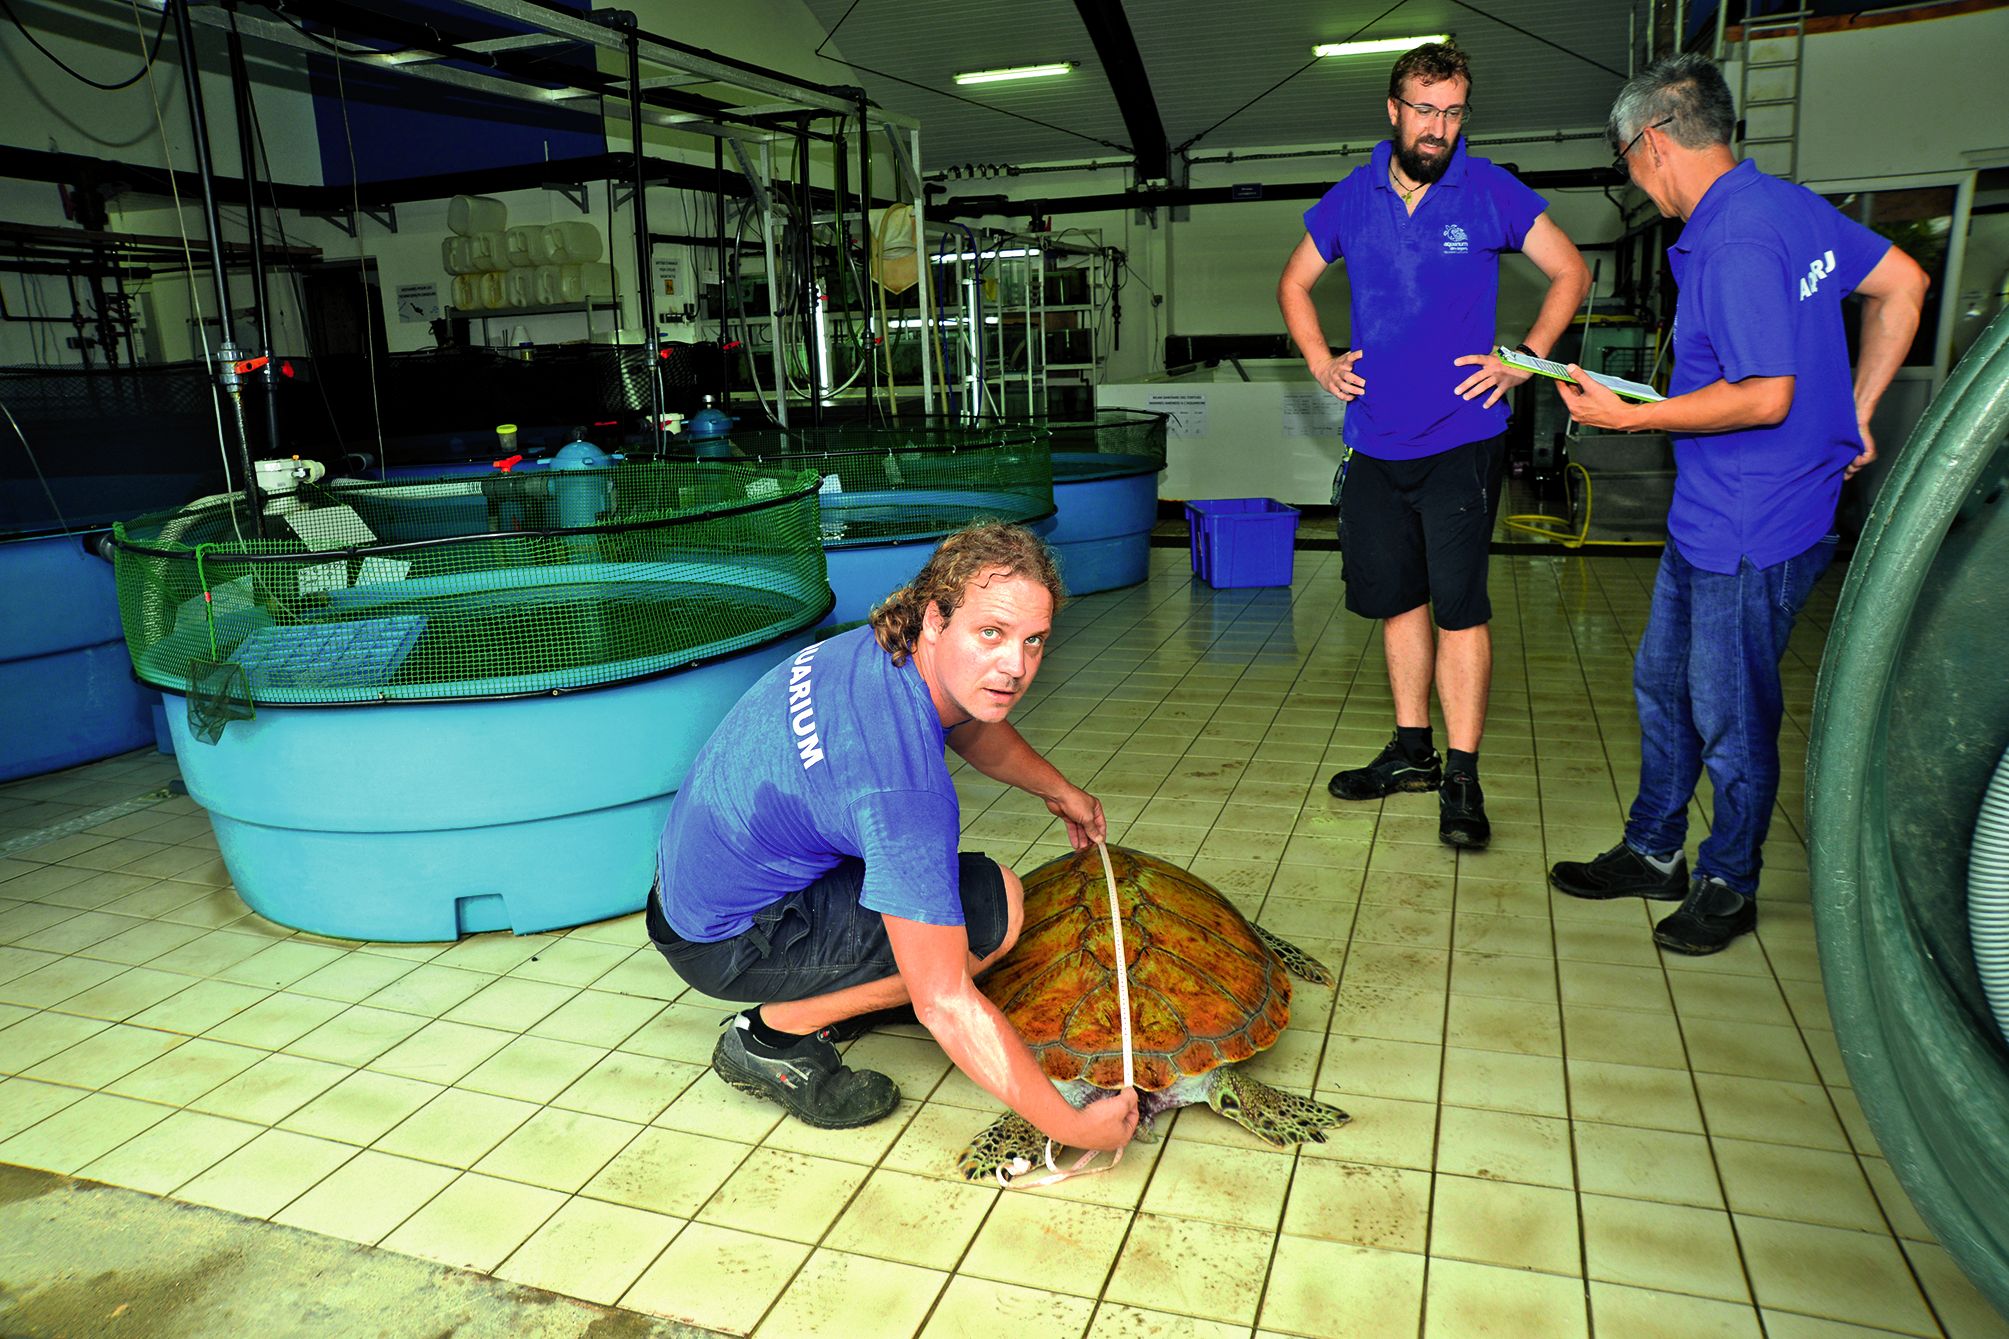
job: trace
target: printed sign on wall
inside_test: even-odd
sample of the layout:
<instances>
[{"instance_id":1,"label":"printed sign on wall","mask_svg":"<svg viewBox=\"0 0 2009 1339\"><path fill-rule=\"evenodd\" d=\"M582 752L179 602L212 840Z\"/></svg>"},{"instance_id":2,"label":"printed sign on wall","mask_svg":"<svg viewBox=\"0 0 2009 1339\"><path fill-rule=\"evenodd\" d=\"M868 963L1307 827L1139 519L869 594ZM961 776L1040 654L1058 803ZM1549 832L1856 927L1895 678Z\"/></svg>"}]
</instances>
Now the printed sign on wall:
<instances>
[{"instance_id":1,"label":"printed sign on wall","mask_svg":"<svg viewBox=\"0 0 2009 1339\"><path fill-rule=\"evenodd\" d=\"M396 289L396 307L399 321L407 323L424 322L436 319L441 315L437 284L433 282L398 285Z\"/></svg>"},{"instance_id":2,"label":"printed sign on wall","mask_svg":"<svg viewBox=\"0 0 2009 1339\"><path fill-rule=\"evenodd\" d=\"M1338 435L1344 406L1335 396L1321 390L1316 392L1286 393L1281 397L1282 434L1288 437L1333 437Z\"/></svg>"},{"instance_id":3,"label":"printed sign on wall","mask_svg":"<svg viewBox=\"0 0 2009 1339\"><path fill-rule=\"evenodd\" d=\"M1208 430L1208 399L1204 392L1154 392L1147 393L1145 408L1151 411L1171 415L1167 429L1169 437L1204 437Z\"/></svg>"}]
</instances>

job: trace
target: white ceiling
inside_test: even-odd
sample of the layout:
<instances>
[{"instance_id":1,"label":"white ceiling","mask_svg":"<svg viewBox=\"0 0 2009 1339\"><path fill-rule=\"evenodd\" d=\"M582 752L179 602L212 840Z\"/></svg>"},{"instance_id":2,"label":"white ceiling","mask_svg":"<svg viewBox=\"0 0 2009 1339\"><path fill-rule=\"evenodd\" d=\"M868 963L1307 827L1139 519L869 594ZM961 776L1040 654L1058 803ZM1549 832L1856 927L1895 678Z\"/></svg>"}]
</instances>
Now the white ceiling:
<instances>
[{"instance_id":1,"label":"white ceiling","mask_svg":"<svg viewBox=\"0 0 2009 1339\"><path fill-rule=\"evenodd\" d=\"M1322 0L1094 0L1124 7L1169 141L1174 149L1195 136L1194 155L1240 148L1372 139L1385 135L1386 54L1324 61L1304 70L1315 42L1449 32L1470 53L1475 74L1473 135L1601 127L1626 68L1629 23L1646 21L1644 0ZM833 61L830 82L856 79L880 106L921 120L924 166L933 171L964 163L1024 164L1129 157L1130 140L1115 96L1073 0L804 0L832 37L824 52L857 63L854 76ZM1068 77L958 88L955 72L1065 60L1079 63ZM1286 79L1247 110L1235 110Z\"/></svg>"}]
</instances>

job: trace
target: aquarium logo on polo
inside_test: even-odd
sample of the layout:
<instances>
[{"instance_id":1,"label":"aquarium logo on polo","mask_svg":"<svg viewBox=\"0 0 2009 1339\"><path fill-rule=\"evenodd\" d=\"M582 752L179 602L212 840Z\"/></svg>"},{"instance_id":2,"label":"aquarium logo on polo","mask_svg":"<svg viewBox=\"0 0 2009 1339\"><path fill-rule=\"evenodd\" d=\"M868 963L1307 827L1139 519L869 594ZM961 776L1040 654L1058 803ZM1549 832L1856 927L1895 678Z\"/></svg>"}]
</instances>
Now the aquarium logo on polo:
<instances>
[{"instance_id":1,"label":"aquarium logo on polo","mask_svg":"<svg viewBox=\"0 0 2009 1339\"><path fill-rule=\"evenodd\" d=\"M810 661L825 643L819 642L806 647L793 658L790 669L786 708L790 727L803 769L807 771L824 758L814 712Z\"/></svg>"},{"instance_id":2,"label":"aquarium logo on polo","mask_svg":"<svg viewBox=\"0 0 2009 1339\"><path fill-rule=\"evenodd\" d=\"M1454 223L1445 225L1443 231L1443 254L1463 254L1469 251L1468 235L1460 225Z\"/></svg>"},{"instance_id":3,"label":"aquarium logo on polo","mask_svg":"<svg viewBox=\"0 0 2009 1339\"><path fill-rule=\"evenodd\" d=\"M1798 289L1799 300L1804 301L1817 292L1820 281L1835 271L1836 263L1834 252L1829 248L1822 257L1811 262L1806 275L1800 279Z\"/></svg>"}]
</instances>

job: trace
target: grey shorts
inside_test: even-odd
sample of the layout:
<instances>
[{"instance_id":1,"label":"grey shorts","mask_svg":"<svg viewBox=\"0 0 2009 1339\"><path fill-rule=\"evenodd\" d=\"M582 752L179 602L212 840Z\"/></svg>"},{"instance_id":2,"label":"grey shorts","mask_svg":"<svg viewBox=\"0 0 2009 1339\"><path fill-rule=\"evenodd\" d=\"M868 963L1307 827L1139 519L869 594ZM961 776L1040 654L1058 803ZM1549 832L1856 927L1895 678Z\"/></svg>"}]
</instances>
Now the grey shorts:
<instances>
[{"instance_id":1,"label":"grey shorts","mask_svg":"<svg viewBox=\"0 0 2009 1339\"><path fill-rule=\"evenodd\" d=\"M817 996L897 975L897 968L881 915L858 902L865 872L863 861L848 857L806 887L756 912L752 926L735 937L708 943L693 943L678 936L664 918L657 891L648 897L646 923L650 940L686 984L713 998L752 1003L781 1002ZM1003 874L998 864L979 852L959 854L959 886L970 950L979 959L994 953L1003 943L1010 916Z\"/></svg>"}]
</instances>

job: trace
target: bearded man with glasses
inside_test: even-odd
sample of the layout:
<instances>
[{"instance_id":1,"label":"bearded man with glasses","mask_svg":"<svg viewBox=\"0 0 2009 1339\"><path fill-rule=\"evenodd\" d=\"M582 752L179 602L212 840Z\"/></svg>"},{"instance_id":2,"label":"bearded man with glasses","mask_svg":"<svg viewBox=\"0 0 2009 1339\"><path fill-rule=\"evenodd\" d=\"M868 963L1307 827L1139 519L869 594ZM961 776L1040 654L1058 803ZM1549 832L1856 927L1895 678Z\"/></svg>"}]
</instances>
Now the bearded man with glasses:
<instances>
[{"instance_id":1,"label":"bearded man with glasses","mask_svg":"<svg viewBox=\"0 0 2009 1339\"><path fill-rule=\"evenodd\" d=\"M1545 200L1492 162L1468 155L1462 133L1470 118L1472 79L1466 54L1452 45L1431 43L1405 53L1392 68L1387 104L1391 138L1304 214L1306 231L1283 271L1277 295L1289 333L1318 383L1347 405L1334 493L1349 610L1380 621L1395 713L1395 735L1372 763L1333 775L1327 789L1343 801L1370 801L1398 791L1439 791L1441 841L1474 850L1491 840L1477 770L1491 677L1487 564L1509 413L1501 398L1527 378L1489 352L1502 342L1546 358L1590 287L1590 275L1574 244L1547 215ZM1496 338L1500 256L1516 250L1526 255L1550 281L1539 312L1524 334ZM1336 356L1329 346L1310 292L1327 267L1344 259L1351 292L1349 348ZM1434 747L1429 706L1433 676L1447 729L1448 760L1441 762Z\"/></svg>"}]
</instances>

